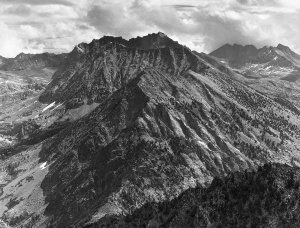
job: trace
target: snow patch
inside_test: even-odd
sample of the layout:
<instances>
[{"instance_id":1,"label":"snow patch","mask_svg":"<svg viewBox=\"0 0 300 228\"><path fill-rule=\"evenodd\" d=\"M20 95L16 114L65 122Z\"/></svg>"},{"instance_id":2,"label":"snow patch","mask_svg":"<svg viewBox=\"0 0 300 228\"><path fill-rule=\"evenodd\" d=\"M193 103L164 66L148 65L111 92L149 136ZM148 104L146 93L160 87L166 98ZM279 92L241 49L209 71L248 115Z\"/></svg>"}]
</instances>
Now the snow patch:
<instances>
[{"instance_id":1,"label":"snow patch","mask_svg":"<svg viewBox=\"0 0 300 228\"><path fill-rule=\"evenodd\" d=\"M46 168L47 162L45 162L40 165L40 169L43 170Z\"/></svg>"},{"instance_id":2,"label":"snow patch","mask_svg":"<svg viewBox=\"0 0 300 228\"><path fill-rule=\"evenodd\" d=\"M197 141L198 144L203 146L207 149L209 149L206 143L202 141L198 140Z\"/></svg>"},{"instance_id":3,"label":"snow patch","mask_svg":"<svg viewBox=\"0 0 300 228\"><path fill-rule=\"evenodd\" d=\"M43 109L42 112L44 112L49 109L55 105L55 102L54 102L50 104Z\"/></svg>"},{"instance_id":4,"label":"snow patch","mask_svg":"<svg viewBox=\"0 0 300 228\"><path fill-rule=\"evenodd\" d=\"M95 103L95 102L89 105L85 104L75 109L72 109L68 110L62 118L61 120L68 120L73 121L77 120L82 117L90 113L94 110L99 106L99 103ZM55 108L56 109L58 106Z\"/></svg>"},{"instance_id":5,"label":"snow patch","mask_svg":"<svg viewBox=\"0 0 300 228\"><path fill-rule=\"evenodd\" d=\"M272 66L268 66L265 70L269 70L271 67Z\"/></svg>"},{"instance_id":6,"label":"snow patch","mask_svg":"<svg viewBox=\"0 0 300 228\"><path fill-rule=\"evenodd\" d=\"M58 104L55 108L52 109L54 110L61 106L63 103Z\"/></svg>"}]
</instances>

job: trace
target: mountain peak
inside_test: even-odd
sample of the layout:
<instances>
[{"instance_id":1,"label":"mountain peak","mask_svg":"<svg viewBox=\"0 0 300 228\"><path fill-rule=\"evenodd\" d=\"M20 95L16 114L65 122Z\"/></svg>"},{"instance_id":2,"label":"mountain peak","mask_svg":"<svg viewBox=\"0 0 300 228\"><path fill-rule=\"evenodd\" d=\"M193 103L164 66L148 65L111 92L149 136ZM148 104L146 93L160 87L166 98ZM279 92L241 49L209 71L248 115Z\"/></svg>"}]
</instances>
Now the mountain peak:
<instances>
[{"instance_id":1,"label":"mountain peak","mask_svg":"<svg viewBox=\"0 0 300 228\"><path fill-rule=\"evenodd\" d=\"M24 57L28 54L26 54L23 52L20 53L14 58L19 59L25 58Z\"/></svg>"},{"instance_id":2,"label":"mountain peak","mask_svg":"<svg viewBox=\"0 0 300 228\"><path fill-rule=\"evenodd\" d=\"M227 43L209 54L211 55L218 58L225 59L231 63L233 63L239 65L246 59L248 60L248 59L257 54L258 50L255 46L251 45L246 45L244 46L236 43L232 45Z\"/></svg>"},{"instance_id":3,"label":"mountain peak","mask_svg":"<svg viewBox=\"0 0 300 228\"><path fill-rule=\"evenodd\" d=\"M251 48L258 49L253 45L248 45L250 44L244 45L236 43L230 44L231 43L227 43L225 44L219 48L217 49L224 48Z\"/></svg>"},{"instance_id":4,"label":"mountain peak","mask_svg":"<svg viewBox=\"0 0 300 228\"><path fill-rule=\"evenodd\" d=\"M113 36L104 36L99 39L96 39L92 40L92 42L88 44L84 43L77 45L71 53L83 53L87 51L89 49L93 49L98 46L102 46L107 44L110 43L117 43L130 48L141 49L145 50L152 49L156 49L168 47L179 47L181 46L178 42L173 40L167 36L167 35L162 32L158 32L156 33L152 33L142 37L138 36L136 38L132 38L128 40L127 40L120 36L117 37Z\"/></svg>"},{"instance_id":5,"label":"mountain peak","mask_svg":"<svg viewBox=\"0 0 300 228\"><path fill-rule=\"evenodd\" d=\"M159 33L154 33L146 35L147 36L133 38L129 40L130 47L131 46L133 46L140 49L154 49L168 47L176 47L181 46L178 42L173 40L170 38L165 34L161 32L157 32Z\"/></svg>"},{"instance_id":6,"label":"mountain peak","mask_svg":"<svg viewBox=\"0 0 300 228\"><path fill-rule=\"evenodd\" d=\"M158 36L163 37L169 37L164 33L159 31L157 34Z\"/></svg>"},{"instance_id":7,"label":"mountain peak","mask_svg":"<svg viewBox=\"0 0 300 228\"><path fill-rule=\"evenodd\" d=\"M284 45L280 43L277 45L278 50L279 49L291 49L289 47Z\"/></svg>"}]
</instances>

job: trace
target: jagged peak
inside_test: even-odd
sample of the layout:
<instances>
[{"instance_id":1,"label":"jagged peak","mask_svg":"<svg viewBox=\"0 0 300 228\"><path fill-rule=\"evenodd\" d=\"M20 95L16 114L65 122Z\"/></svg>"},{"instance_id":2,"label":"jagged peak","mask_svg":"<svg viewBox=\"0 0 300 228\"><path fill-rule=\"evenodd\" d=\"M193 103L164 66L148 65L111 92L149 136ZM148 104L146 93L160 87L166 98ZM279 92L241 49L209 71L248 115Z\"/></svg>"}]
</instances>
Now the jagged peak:
<instances>
[{"instance_id":1,"label":"jagged peak","mask_svg":"<svg viewBox=\"0 0 300 228\"><path fill-rule=\"evenodd\" d=\"M22 52L20 53L14 58L19 59L20 59L26 56L27 55L29 55L23 52Z\"/></svg>"},{"instance_id":2,"label":"jagged peak","mask_svg":"<svg viewBox=\"0 0 300 228\"><path fill-rule=\"evenodd\" d=\"M106 35L104 36L98 40L97 39L98 43L100 41L101 43L114 42L120 43L129 42L121 36L110 36Z\"/></svg>"},{"instance_id":3,"label":"jagged peak","mask_svg":"<svg viewBox=\"0 0 300 228\"><path fill-rule=\"evenodd\" d=\"M159 31L157 34L161 37L169 37L164 33Z\"/></svg>"},{"instance_id":4,"label":"jagged peak","mask_svg":"<svg viewBox=\"0 0 300 228\"><path fill-rule=\"evenodd\" d=\"M165 34L161 32L157 32L159 33L152 33L142 37L131 38L129 41L130 46L135 47L141 49L152 49L168 47L176 47L183 46L178 43L178 42L173 40Z\"/></svg>"},{"instance_id":5,"label":"jagged peak","mask_svg":"<svg viewBox=\"0 0 300 228\"><path fill-rule=\"evenodd\" d=\"M278 50L279 49L289 49L289 50L291 49L287 46L280 43L277 45Z\"/></svg>"},{"instance_id":6,"label":"jagged peak","mask_svg":"<svg viewBox=\"0 0 300 228\"><path fill-rule=\"evenodd\" d=\"M114 36L106 35L102 37L99 39L93 39L89 44L85 43L81 43L75 46L72 52L71 51L72 54L77 53L76 55L78 54L85 53L89 50L98 49L95 47L103 46L109 43L113 43L128 47L128 48L143 49L143 50L154 49L169 47L184 47L190 50L190 49L182 45L168 37L165 33L161 32L156 32L158 33L152 33L141 37L139 36L127 40L120 36L116 37Z\"/></svg>"},{"instance_id":7,"label":"jagged peak","mask_svg":"<svg viewBox=\"0 0 300 228\"><path fill-rule=\"evenodd\" d=\"M294 56L297 56L299 59L299 55L290 49L291 48L287 46L280 43L279 43L276 48L281 51L285 53L288 53Z\"/></svg>"},{"instance_id":8,"label":"jagged peak","mask_svg":"<svg viewBox=\"0 0 300 228\"><path fill-rule=\"evenodd\" d=\"M230 44L232 43L227 43L223 45L216 49L212 52L210 53L212 54L220 50L225 49L231 49L229 48L236 49L250 49L259 51L274 50L278 49L282 51L292 51L289 47L280 43L276 46L274 46L266 45L260 48L257 48L255 45L249 44L244 45L236 43Z\"/></svg>"},{"instance_id":9,"label":"jagged peak","mask_svg":"<svg viewBox=\"0 0 300 228\"><path fill-rule=\"evenodd\" d=\"M154 33L150 33L146 35L142 36L138 36L134 38L132 38L128 41L136 39L151 37L162 38L167 38L172 39L170 38L164 33L159 31L160 32Z\"/></svg>"}]
</instances>

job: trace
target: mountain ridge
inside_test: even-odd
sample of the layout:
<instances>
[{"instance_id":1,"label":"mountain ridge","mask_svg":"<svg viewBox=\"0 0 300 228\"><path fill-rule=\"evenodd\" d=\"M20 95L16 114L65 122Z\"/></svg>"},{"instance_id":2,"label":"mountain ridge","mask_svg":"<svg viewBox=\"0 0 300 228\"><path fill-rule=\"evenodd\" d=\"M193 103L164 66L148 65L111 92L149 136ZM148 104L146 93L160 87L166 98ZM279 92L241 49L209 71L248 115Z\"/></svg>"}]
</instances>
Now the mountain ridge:
<instances>
[{"instance_id":1,"label":"mountain ridge","mask_svg":"<svg viewBox=\"0 0 300 228\"><path fill-rule=\"evenodd\" d=\"M65 59L66 55L65 53L59 54L48 53L34 54L30 54L20 53L14 58L3 58L0 66L0 70L9 71L23 70L35 68L53 67L54 68L59 67Z\"/></svg>"},{"instance_id":2,"label":"mountain ridge","mask_svg":"<svg viewBox=\"0 0 300 228\"><path fill-rule=\"evenodd\" d=\"M214 177L223 177L234 171L253 170L265 163L272 162L284 163L293 166L300 166L299 145L300 138L300 111L292 104L283 99L276 99L252 88L240 81L241 75L209 55L194 52L159 33L129 42L121 38L104 37L89 44L82 43L76 46L53 76L51 81L39 97L40 103L36 100L35 114L20 124L6 124L1 131L11 142L0 149L3 159L0 170L5 178L2 182L0 204L0 216L3 221L12 226L25 225L29 227L82 227L88 224L96 224L104 220L108 216L132 214L137 209L149 202L171 200L189 188L208 185Z\"/></svg>"},{"instance_id":3,"label":"mountain ridge","mask_svg":"<svg viewBox=\"0 0 300 228\"><path fill-rule=\"evenodd\" d=\"M219 48L209 54L209 55L213 56L229 61L229 65L233 67L239 67L247 63L264 63L281 58L282 62L278 61L274 61L273 65L274 64L279 64L279 66L286 66L287 61L292 61L298 68L300 61L300 56L294 52L288 47L278 43L277 47L265 46L261 48L257 48L252 45L245 45L245 46L237 44L229 45L231 44L225 44Z\"/></svg>"},{"instance_id":4,"label":"mountain ridge","mask_svg":"<svg viewBox=\"0 0 300 228\"><path fill-rule=\"evenodd\" d=\"M297 54L288 47L281 44L279 44L275 47L267 46L257 49L253 46L231 45L225 45L209 54L218 61L220 61L226 66L241 76L240 81L247 84L253 88L261 92L269 95L275 97L288 99L293 102L296 106L300 107L299 96L298 91L300 87L299 81L300 77L300 55ZM253 51L246 51L250 48Z\"/></svg>"}]
</instances>

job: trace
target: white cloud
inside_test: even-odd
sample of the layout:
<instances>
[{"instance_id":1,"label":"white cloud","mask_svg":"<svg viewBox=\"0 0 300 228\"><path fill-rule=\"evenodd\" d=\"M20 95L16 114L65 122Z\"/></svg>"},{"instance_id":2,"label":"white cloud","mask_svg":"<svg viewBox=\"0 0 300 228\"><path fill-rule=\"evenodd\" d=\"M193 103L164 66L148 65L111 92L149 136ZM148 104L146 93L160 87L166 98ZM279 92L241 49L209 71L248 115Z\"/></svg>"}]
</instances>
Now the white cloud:
<instances>
[{"instance_id":1,"label":"white cloud","mask_svg":"<svg viewBox=\"0 0 300 228\"><path fill-rule=\"evenodd\" d=\"M17 33L14 31L8 28L4 23L0 23L0 53L3 53L3 55L10 57L14 56L15 54L21 52L19 51L23 49L23 43L22 39L19 38Z\"/></svg>"},{"instance_id":2,"label":"white cloud","mask_svg":"<svg viewBox=\"0 0 300 228\"><path fill-rule=\"evenodd\" d=\"M47 1L33 0L0 0L0 36L1 40L0 49L0 54L6 56L13 56L22 51L31 52L38 52L49 51L53 52L70 51L77 43L90 41L94 38L99 38L104 34L120 36L128 38L149 33L161 31L193 49L209 52L225 43L253 44L259 46L281 43L288 45L300 53L300 26L299 21L300 3L296 1L276 0L142 0L79 0L75 1L65 0L51 0Z\"/></svg>"}]
</instances>

